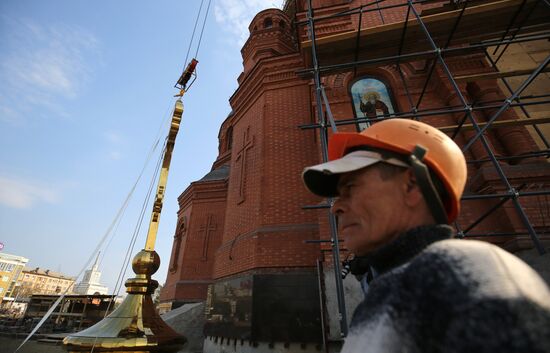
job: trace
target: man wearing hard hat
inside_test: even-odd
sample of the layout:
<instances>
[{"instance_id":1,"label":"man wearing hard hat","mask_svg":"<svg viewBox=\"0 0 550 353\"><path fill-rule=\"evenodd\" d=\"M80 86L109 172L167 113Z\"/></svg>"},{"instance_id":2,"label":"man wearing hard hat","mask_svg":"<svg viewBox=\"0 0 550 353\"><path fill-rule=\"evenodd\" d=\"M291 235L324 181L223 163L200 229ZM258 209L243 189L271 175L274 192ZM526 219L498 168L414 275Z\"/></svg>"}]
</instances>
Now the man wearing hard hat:
<instances>
[{"instance_id":1,"label":"man wearing hard hat","mask_svg":"<svg viewBox=\"0 0 550 353\"><path fill-rule=\"evenodd\" d=\"M550 352L550 291L542 279L524 262L503 250L486 242L453 239L453 229L448 225L456 219L460 210L460 200L467 178L466 162L460 148L446 135L432 126L417 121L402 119L390 119L375 124L360 133L335 133L329 141L329 162L305 168L303 175L304 183L312 193L325 197L336 197L331 211L337 216L339 236L344 238L346 248L365 264L364 268L373 278L365 289L365 298L355 310L342 352Z\"/></svg>"}]
</instances>

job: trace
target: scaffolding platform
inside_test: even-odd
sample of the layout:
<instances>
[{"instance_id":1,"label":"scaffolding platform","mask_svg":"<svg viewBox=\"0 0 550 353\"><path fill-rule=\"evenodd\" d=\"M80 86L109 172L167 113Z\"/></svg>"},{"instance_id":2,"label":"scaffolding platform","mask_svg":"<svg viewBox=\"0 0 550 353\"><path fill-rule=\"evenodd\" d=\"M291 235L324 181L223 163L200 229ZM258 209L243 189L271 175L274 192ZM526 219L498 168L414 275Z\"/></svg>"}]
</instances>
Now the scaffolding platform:
<instances>
[{"instance_id":1,"label":"scaffolding platform","mask_svg":"<svg viewBox=\"0 0 550 353\"><path fill-rule=\"evenodd\" d=\"M446 56L463 55L469 52L481 51L491 45L496 45L504 40L521 41L527 35L539 34L543 38L550 38L550 10L542 1L532 0L504 0L487 2L471 1L462 9L464 2L426 10L421 18L436 45ZM368 66L379 66L400 60L400 62L423 59L434 56L436 52L427 38L422 28L422 24L411 14L407 20L365 28L360 28L351 31L329 36L318 36L315 41L316 50L321 72L344 69L357 65ZM306 55L307 61L311 62L312 39L301 42L302 52ZM362 9L363 13L376 10L373 8L368 10ZM310 70L303 70L301 74L306 74ZM521 37L516 37L517 32L521 32ZM347 16L354 14L350 12Z\"/></svg>"}]
</instances>

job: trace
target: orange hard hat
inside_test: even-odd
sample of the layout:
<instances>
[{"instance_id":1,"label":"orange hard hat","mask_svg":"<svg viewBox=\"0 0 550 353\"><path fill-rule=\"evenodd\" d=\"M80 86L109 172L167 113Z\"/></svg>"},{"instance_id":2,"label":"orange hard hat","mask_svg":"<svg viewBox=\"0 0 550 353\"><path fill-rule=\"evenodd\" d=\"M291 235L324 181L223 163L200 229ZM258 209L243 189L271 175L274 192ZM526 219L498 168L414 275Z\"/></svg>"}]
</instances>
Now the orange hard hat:
<instances>
[{"instance_id":1,"label":"orange hard hat","mask_svg":"<svg viewBox=\"0 0 550 353\"><path fill-rule=\"evenodd\" d=\"M448 194L446 200L442 200L449 223L457 218L460 208L460 200L467 178L467 170L465 158L461 150L451 138L433 126L415 120L393 118L376 123L359 133L334 133L329 140L329 161L337 160L352 150L362 146L385 150L408 156L412 155L418 146L426 152L421 161L439 178Z\"/></svg>"}]
</instances>

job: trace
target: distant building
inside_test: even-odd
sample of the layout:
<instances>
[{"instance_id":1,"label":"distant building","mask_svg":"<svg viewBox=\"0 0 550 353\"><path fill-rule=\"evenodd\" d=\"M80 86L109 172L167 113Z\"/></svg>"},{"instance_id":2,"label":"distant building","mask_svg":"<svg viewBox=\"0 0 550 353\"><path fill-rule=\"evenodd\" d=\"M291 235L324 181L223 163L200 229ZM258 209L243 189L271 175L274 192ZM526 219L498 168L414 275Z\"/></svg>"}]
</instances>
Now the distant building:
<instances>
[{"instance_id":1,"label":"distant building","mask_svg":"<svg viewBox=\"0 0 550 353\"><path fill-rule=\"evenodd\" d=\"M41 332L66 332L79 331L95 324L116 308L116 297L107 295L67 295L62 300L41 328ZM55 301L56 302L60 295L34 295L30 297L27 309L24 316L25 320L29 323L35 323L41 320Z\"/></svg>"},{"instance_id":2,"label":"distant building","mask_svg":"<svg viewBox=\"0 0 550 353\"><path fill-rule=\"evenodd\" d=\"M108 288L100 283L101 272L98 269L99 252L94 264L90 270L86 270L83 280L77 284L74 288L74 293L79 294L87 295L98 294L107 294Z\"/></svg>"},{"instance_id":3,"label":"distant building","mask_svg":"<svg viewBox=\"0 0 550 353\"><path fill-rule=\"evenodd\" d=\"M19 297L28 297L39 294L46 295L65 294L72 294L73 287L75 282L75 278L67 276L58 272L51 271L47 269L42 269L38 267L32 269L27 267L22 272L19 278L19 287L17 295Z\"/></svg>"},{"instance_id":4,"label":"distant building","mask_svg":"<svg viewBox=\"0 0 550 353\"><path fill-rule=\"evenodd\" d=\"M5 253L0 253L0 304L4 301L13 301L14 294L14 290L18 284L18 279L22 270L25 268L25 264L30 260L21 256L13 255Z\"/></svg>"}]
</instances>

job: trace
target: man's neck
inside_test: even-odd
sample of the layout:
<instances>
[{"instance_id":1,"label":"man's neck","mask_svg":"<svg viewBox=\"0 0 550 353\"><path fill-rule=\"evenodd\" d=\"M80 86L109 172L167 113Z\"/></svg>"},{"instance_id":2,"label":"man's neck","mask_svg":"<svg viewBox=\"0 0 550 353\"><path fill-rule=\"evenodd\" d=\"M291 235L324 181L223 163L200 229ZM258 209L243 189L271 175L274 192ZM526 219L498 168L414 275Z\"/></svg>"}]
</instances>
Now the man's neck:
<instances>
[{"instance_id":1,"label":"man's neck","mask_svg":"<svg viewBox=\"0 0 550 353\"><path fill-rule=\"evenodd\" d=\"M376 273L381 274L401 265L410 260L431 244L437 241L448 239L453 237L453 229L447 225L423 225L411 229L398 236L391 242L364 256L369 265L374 269Z\"/></svg>"}]
</instances>

